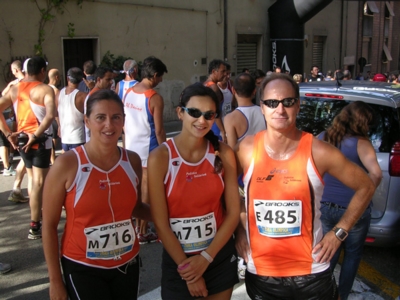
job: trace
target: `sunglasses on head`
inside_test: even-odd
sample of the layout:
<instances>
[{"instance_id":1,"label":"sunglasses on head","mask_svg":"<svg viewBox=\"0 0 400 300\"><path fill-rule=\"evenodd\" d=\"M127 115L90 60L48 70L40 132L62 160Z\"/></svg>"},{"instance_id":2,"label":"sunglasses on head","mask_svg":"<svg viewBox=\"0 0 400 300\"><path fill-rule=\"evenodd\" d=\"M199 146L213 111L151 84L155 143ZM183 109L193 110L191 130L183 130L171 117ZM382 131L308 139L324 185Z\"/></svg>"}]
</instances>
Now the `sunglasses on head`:
<instances>
[{"instance_id":1,"label":"sunglasses on head","mask_svg":"<svg viewBox=\"0 0 400 300\"><path fill-rule=\"evenodd\" d=\"M270 108L277 108L281 102L284 107L290 107L294 105L298 99L296 98L284 98L286 99L278 100L274 99L262 100L261 101L263 104Z\"/></svg>"},{"instance_id":2,"label":"sunglasses on head","mask_svg":"<svg viewBox=\"0 0 400 300\"><path fill-rule=\"evenodd\" d=\"M195 108L189 108L182 106L180 107L185 110L191 117L195 118L199 118L203 115L206 120L212 120L216 118L217 117L217 113L213 111L211 111L201 112L199 109Z\"/></svg>"}]
</instances>

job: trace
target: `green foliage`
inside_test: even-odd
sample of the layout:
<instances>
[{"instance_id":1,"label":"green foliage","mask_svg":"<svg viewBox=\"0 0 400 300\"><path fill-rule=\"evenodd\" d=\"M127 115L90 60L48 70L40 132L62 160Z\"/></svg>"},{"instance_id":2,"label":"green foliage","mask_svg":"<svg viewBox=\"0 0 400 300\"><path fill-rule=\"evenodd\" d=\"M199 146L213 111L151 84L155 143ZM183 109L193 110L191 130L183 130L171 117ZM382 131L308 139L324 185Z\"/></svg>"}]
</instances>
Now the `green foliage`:
<instances>
[{"instance_id":1,"label":"green foliage","mask_svg":"<svg viewBox=\"0 0 400 300\"><path fill-rule=\"evenodd\" d=\"M75 32L74 23L68 23L67 28L68 26L68 37L73 38L74 38L75 34Z\"/></svg>"},{"instance_id":2,"label":"green foliage","mask_svg":"<svg viewBox=\"0 0 400 300\"><path fill-rule=\"evenodd\" d=\"M63 14L65 10L65 7L69 0L45 0L45 7L43 8L39 6L38 0L30 0L35 3L40 13L40 17L37 44L34 45L34 51L35 55L43 56L43 49L42 45L45 39L45 31L44 29L47 23L48 22L54 20L56 16L54 13ZM75 29L73 28L73 23L68 23L68 36L70 36L70 32L74 37L75 33ZM83 0L76 0L77 5L82 9ZM70 29L70 24L72 24L72 26Z\"/></svg>"},{"instance_id":3,"label":"green foliage","mask_svg":"<svg viewBox=\"0 0 400 300\"><path fill-rule=\"evenodd\" d=\"M133 58L129 57L125 57L121 55L116 56L108 51L107 51L103 57L100 63L100 66L108 67L113 69L114 70L123 70L123 65L126 60L131 59ZM116 83L117 82L123 79L125 75L121 73L115 79ZM140 63L137 64L140 66Z\"/></svg>"}]
</instances>

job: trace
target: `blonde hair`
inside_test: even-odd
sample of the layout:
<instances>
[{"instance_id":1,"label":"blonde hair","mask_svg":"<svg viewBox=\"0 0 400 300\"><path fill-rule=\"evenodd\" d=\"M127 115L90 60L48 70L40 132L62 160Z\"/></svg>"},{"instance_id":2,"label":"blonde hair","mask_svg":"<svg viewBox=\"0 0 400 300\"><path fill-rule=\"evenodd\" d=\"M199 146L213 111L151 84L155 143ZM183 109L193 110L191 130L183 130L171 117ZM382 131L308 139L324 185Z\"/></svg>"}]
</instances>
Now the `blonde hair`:
<instances>
[{"instance_id":1,"label":"blonde hair","mask_svg":"<svg viewBox=\"0 0 400 300\"><path fill-rule=\"evenodd\" d=\"M294 73L293 78L296 82L297 83L302 82L302 75L300 74L295 74Z\"/></svg>"}]
</instances>

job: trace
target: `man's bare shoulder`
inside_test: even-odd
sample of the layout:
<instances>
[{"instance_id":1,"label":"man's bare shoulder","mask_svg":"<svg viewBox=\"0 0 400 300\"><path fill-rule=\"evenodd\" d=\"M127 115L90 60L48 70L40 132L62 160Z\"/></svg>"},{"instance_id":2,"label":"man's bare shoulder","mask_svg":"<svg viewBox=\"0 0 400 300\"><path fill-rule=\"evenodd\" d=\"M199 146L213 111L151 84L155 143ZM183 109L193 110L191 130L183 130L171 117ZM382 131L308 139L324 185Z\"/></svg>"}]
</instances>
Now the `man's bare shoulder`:
<instances>
[{"instance_id":1,"label":"man's bare shoulder","mask_svg":"<svg viewBox=\"0 0 400 300\"><path fill-rule=\"evenodd\" d=\"M239 112L241 111L235 110L227 114L224 118L224 123L225 127L227 123L229 125L235 127L235 125L241 123L239 122L243 122L244 117L242 113Z\"/></svg>"},{"instance_id":2,"label":"man's bare shoulder","mask_svg":"<svg viewBox=\"0 0 400 300\"><path fill-rule=\"evenodd\" d=\"M312 151L312 155L314 162L318 169L321 175L323 174L334 165L336 165L341 159L343 155L341 154L340 150L327 142L320 140L313 136Z\"/></svg>"},{"instance_id":3,"label":"man's bare shoulder","mask_svg":"<svg viewBox=\"0 0 400 300\"><path fill-rule=\"evenodd\" d=\"M160 94L156 93L152 95L150 99L151 101L150 103L153 105L163 105L163 98Z\"/></svg>"},{"instance_id":4,"label":"man's bare shoulder","mask_svg":"<svg viewBox=\"0 0 400 300\"><path fill-rule=\"evenodd\" d=\"M239 154L245 155L249 153L251 154L253 149L255 139L255 135L248 135L242 140L237 143L234 149L234 151L238 153Z\"/></svg>"},{"instance_id":5,"label":"man's bare shoulder","mask_svg":"<svg viewBox=\"0 0 400 300\"><path fill-rule=\"evenodd\" d=\"M202 84L205 86L210 88L215 91L217 91L218 90L219 92L219 88L218 85L214 82L211 80L207 80Z\"/></svg>"},{"instance_id":6,"label":"man's bare shoulder","mask_svg":"<svg viewBox=\"0 0 400 300\"><path fill-rule=\"evenodd\" d=\"M32 92L36 93L39 92L47 94L49 93L54 95L54 89L50 86L46 84L42 83L39 84L33 88L32 87L31 94Z\"/></svg>"},{"instance_id":7,"label":"man's bare shoulder","mask_svg":"<svg viewBox=\"0 0 400 300\"><path fill-rule=\"evenodd\" d=\"M79 99L83 99L83 101L85 100L88 94L84 92L80 91L76 94L76 98Z\"/></svg>"},{"instance_id":8,"label":"man's bare shoulder","mask_svg":"<svg viewBox=\"0 0 400 300\"><path fill-rule=\"evenodd\" d=\"M53 88L46 84L42 83L34 87L30 92L30 97L31 101L40 105L46 105L51 103L52 102L56 103L55 102L55 94Z\"/></svg>"},{"instance_id":9,"label":"man's bare shoulder","mask_svg":"<svg viewBox=\"0 0 400 300\"><path fill-rule=\"evenodd\" d=\"M254 143L255 137L257 135L248 135L242 140L238 143L238 145L242 150L244 149L248 149L250 147L252 148Z\"/></svg>"}]
</instances>

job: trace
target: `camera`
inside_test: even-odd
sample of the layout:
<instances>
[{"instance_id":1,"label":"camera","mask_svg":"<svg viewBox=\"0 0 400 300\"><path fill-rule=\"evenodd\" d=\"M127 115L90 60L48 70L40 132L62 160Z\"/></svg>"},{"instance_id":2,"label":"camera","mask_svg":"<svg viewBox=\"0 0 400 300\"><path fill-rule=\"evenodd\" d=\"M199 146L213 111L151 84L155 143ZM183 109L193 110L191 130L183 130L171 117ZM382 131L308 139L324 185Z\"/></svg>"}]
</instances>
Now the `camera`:
<instances>
[{"instance_id":1,"label":"camera","mask_svg":"<svg viewBox=\"0 0 400 300\"><path fill-rule=\"evenodd\" d=\"M28 135L24 133L20 133L18 136L18 146L21 148L27 144L29 139L29 136Z\"/></svg>"}]
</instances>

